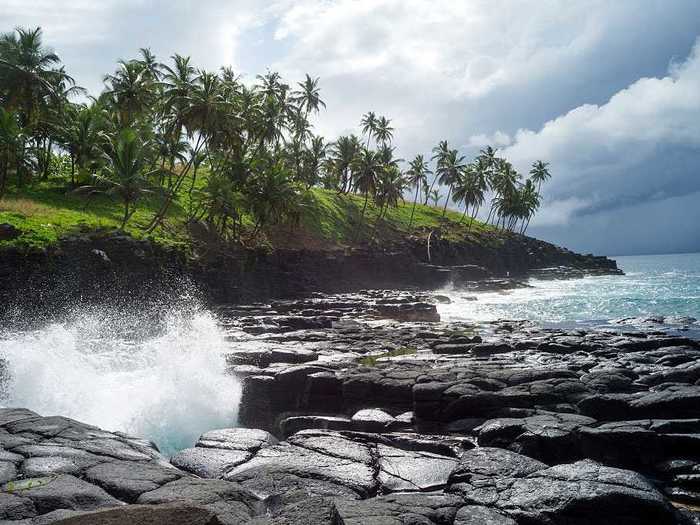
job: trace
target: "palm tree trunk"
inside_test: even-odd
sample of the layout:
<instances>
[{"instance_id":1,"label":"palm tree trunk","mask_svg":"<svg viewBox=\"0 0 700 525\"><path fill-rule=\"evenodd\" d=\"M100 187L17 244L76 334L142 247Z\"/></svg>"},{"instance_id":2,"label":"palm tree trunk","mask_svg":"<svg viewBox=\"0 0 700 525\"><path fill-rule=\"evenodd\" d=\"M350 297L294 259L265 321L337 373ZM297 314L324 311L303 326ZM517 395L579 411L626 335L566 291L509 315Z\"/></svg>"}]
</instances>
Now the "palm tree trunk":
<instances>
[{"instance_id":1,"label":"palm tree trunk","mask_svg":"<svg viewBox=\"0 0 700 525\"><path fill-rule=\"evenodd\" d=\"M428 205L429 196L430 192L432 192L434 186L437 180L438 176L436 173L435 176L426 195L425 205Z\"/></svg>"},{"instance_id":2,"label":"palm tree trunk","mask_svg":"<svg viewBox=\"0 0 700 525\"><path fill-rule=\"evenodd\" d=\"M42 179L47 181L49 172L50 165L52 144L52 140L49 139L47 145L46 150L44 154L44 162Z\"/></svg>"},{"instance_id":3,"label":"palm tree trunk","mask_svg":"<svg viewBox=\"0 0 700 525\"><path fill-rule=\"evenodd\" d=\"M462 216L460 220L460 224L462 224L466 215L468 211L468 206L466 202L465 203L465 209Z\"/></svg>"},{"instance_id":4,"label":"palm tree trunk","mask_svg":"<svg viewBox=\"0 0 700 525\"><path fill-rule=\"evenodd\" d=\"M154 230L163 219L174 199L175 195L188 173L196 156L202 147L201 136L197 138L197 142L193 151L193 155L186 165L183 168L175 184L175 187L169 190L162 205L145 230L148 234L154 231Z\"/></svg>"},{"instance_id":5,"label":"palm tree trunk","mask_svg":"<svg viewBox=\"0 0 700 525\"><path fill-rule=\"evenodd\" d=\"M368 202L369 192L367 191L365 191L365 198L363 207L361 215L361 218L364 219L364 217L366 209Z\"/></svg>"},{"instance_id":6,"label":"palm tree trunk","mask_svg":"<svg viewBox=\"0 0 700 525\"><path fill-rule=\"evenodd\" d=\"M411 216L409 222L408 228L410 229L412 225L413 220L416 207L420 185L419 183L416 187L416 191L413 204Z\"/></svg>"},{"instance_id":7,"label":"palm tree trunk","mask_svg":"<svg viewBox=\"0 0 700 525\"><path fill-rule=\"evenodd\" d=\"M488 225L490 222L491 218L493 210L494 210L493 205L492 203L491 205L488 216L486 222Z\"/></svg>"},{"instance_id":8,"label":"palm tree trunk","mask_svg":"<svg viewBox=\"0 0 700 525\"><path fill-rule=\"evenodd\" d=\"M0 200L4 196L6 184L8 169L9 159L7 162L3 162L2 166L2 170L0 173Z\"/></svg>"},{"instance_id":9,"label":"palm tree trunk","mask_svg":"<svg viewBox=\"0 0 700 525\"><path fill-rule=\"evenodd\" d=\"M479 210L479 206L476 206L473 210L473 214L472 214L470 223L469 224L468 231L470 230L472 226L476 216L477 215Z\"/></svg>"},{"instance_id":10,"label":"palm tree trunk","mask_svg":"<svg viewBox=\"0 0 700 525\"><path fill-rule=\"evenodd\" d=\"M442 217L444 218L446 214L446 209L448 204L452 189L452 185L450 185L448 190L448 194L446 199L445 201L445 205L444 205Z\"/></svg>"},{"instance_id":11,"label":"palm tree trunk","mask_svg":"<svg viewBox=\"0 0 700 525\"><path fill-rule=\"evenodd\" d=\"M129 201L125 201L124 206L124 213L120 228L121 230L125 230L124 229L129 217Z\"/></svg>"},{"instance_id":12,"label":"palm tree trunk","mask_svg":"<svg viewBox=\"0 0 700 525\"><path fill-rule=\"evenodd\" d=\"M188 193L190 200L196 183L197 172L198 168L198 164L195 163L193 167L193 173L192 180Z\"/></svg>"}]
</instances>

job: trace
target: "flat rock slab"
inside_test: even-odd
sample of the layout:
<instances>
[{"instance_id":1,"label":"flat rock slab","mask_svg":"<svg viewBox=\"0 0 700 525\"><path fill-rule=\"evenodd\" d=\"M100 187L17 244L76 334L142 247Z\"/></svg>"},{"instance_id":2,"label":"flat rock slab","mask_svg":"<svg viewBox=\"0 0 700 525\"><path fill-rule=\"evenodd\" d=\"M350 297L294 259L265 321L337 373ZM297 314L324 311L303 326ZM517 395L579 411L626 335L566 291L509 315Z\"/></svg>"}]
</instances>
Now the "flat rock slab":
<instances>
[{"instance_id":1,"label":"flat rock slab","mask_svg":"<svg viewBox=\"0 0 700 525\"><path fill-rule=\"evenodd\" d=\"M200 447L237 450L246 451L253 453L263 447L273 445L277 443L277 439L268 432L262 430L239 428L228 428L208 431L201 435L195 446Z\"/></svg>"},{"instance_id":2,"label":"flat rock slab","mask_svg":"<svg viewBox=\"0 0 700 525\"><path fill-rule=\"evenodd\" d=\"M179 470L158 465L121 461L114 461L97 465L88 469L85 473L86 480L99 486L118 499L128 502L135 502L141 494L152 491L169 482L174 481L182 477L183 473Z\"/></svg>"},{"instance_id":3,"label":"flat rock slab","mask_svg":"<svg viewBox=\"0 0 700 525\"><path fill-rule=\"evenodd\" d=\"M237 525L245 522L263 511L262 505L257 497L237 484L219 480L211 480L182 478L182 479L169 483L155 490L141 495L138 499L137 503L152 505L175 503L183 503L204 508L216 514L221 523L228 525Z\"/></svg>"},{"instance_id":4,"label":"flat rock slab","mask_svg":"<svg viewBox=\"0 0 700 525\"><path fill-rule=\"evenodd\" d=\"M61 475L54 477L34 478L18 480L4 485L1 490L29 500L34 504L37 514L43 514L58 509L83 510L93 510L123 505L123 502L111 496L99 487L70 475Z\"/></svg>"},{"instance_id":5,"label":"flat rock slab","mask_svg":"<svg viewBox=\"0 0 700 525\"><path fill-rule=\"evenodd\" d=\"M450 479L447 491L462 497L466 503L492 508L511 517L519 523L540 523L558 525L577 523L585 516L585 521L610 525L621 523L644 523L667 524L678 523L679 515L662 494L642 476L631 471L607 467L589 460L552 467L512 452L494 448L473 449L465 453Z\"/></svg>"},{"instance_id":6,"label":"flat rock slab","mask_svg":"<svg viewBox=\"0 0 700 525\"><path fill-rule=\"evenodd\" d=\"M172 464L178 468L204 478L211 478L216 479L221 478L228 472L235 467L244 463L253 457L253 454L245 450L196 447L182 450L171 458Z\"/></svg>"},{"instance_id":7,"label":"flat rock slab","mask_svg":"<svg viewBox=\"0 0 700 525\"><path fill-rule=\"evenodd\" d=\"M51 522L56 525L191 525L222 525L220 521L214 512L204 508L183 504L167 504L163 505L131 505L123 508L83 513Z\"/></svg>"}]
</instances>

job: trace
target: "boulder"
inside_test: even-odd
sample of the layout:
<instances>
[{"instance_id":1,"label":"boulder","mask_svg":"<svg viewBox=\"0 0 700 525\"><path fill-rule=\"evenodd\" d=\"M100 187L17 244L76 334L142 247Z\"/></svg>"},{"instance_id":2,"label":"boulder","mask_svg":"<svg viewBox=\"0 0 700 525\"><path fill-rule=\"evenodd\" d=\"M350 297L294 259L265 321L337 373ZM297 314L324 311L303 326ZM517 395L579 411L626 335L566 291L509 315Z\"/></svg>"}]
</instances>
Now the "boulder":
<instances>
[{"instance_id":1,"label":"boulder","mask_svg":"<svg viewBox=\"0 0 700 525\"><path fill-rule=\"evenodd\" d=\"M397 423L394 417L380 409L377 408L373 409L363 409L356 412L351 418L353 429L362 432L381 432L387 430L393 425Z\"/></svg>"},{"instance_id":2,"label":"boulder","mask_svg":"<svg viewBox=\"0 0 700 525\"><path fill-rule=\"evenodd\" d=\"M9 493L31 501L38 514L44 514L59 509L82 510L93 510L123 505L124 503L111 496L99 487L70 475L63 474L54 477L32 478L7 483L3 486L3 490Z\"/></svg>"},{"instance_id":3,"label":"boulder","mask_svg":"<svg viewBox=\"0 0 700 525\"><path fill-rule=\"evenodd\" d=\"M227 428L208 431L202 434L195 445L197 447L247 451L253 453L264 447L276 444L278 440L271 434L263 430L244 428Z\"/></svg>"},{"instance_id":4,"label":"boulder","mask_svg":"<svg viewBox=\"0 0 700 525\"><path fill-rule=\"evenodd\" d=\"M217 479L221 478L230 470L239 465L244 463L254 455L246 450L225 449L215 448L196 447L182 450L176 454L171 458L171 462L175 467L203 478Z\"/></svg>"},{"instance_id":5,"label":"boulder","mask_svg":"<svg viewBox=\"0 0 700 525\"><path fill-rule=\"evenodd\" d=\"M222 523L213 512L204 508L181 503L153 505L131 505L115 509L110 509L92 512L76 513L71 517L59 518L50 522L55 525L156 525L160 524L177 525L221 525Z\"/></svg>"},{"instance_id":6,"label":"boulder","mask_svg":"<svg viewBox=\"0 0 700 525\"><path fill-rule=\"evenodd\" d=\"M141 494L157 489L164 484L181 478L183 473L175 469L158 465L124 461L114 461L100 464L90 468L85 473L85 479L90 482L101 487L107 492L118 499L131 503L135 502Z\"/></svg>"},{"instance_id":7,"label":"boulder","mask_svg":"<svg viewBox=\"0 0 700 525\"><path fill-rule=\"evenodd\" d=\"M357 525L380 524L392 525L407 524L445 524L452 523L459 507L463 505L459 497L437 493L409 493L407 494L393 494L360 501L342 500L336 502L338 512L344 525Z\"/></svg>"},{"instance_id":8,"label":"boulder","mask_svg":"<svg viewBox=\"0 0 700 525\"><path fill-rule=\"evenodd\" d=\"M236 525L247 521L255 515L260 514L263 510L261 502L252 494L237 484L221 480L183 478L169 483L157 489L143 494L136 500L140 504L154 505L167 504L181 504L203 508L215 514L220 522L225 525Z\"/></svg>"}]
</instances>

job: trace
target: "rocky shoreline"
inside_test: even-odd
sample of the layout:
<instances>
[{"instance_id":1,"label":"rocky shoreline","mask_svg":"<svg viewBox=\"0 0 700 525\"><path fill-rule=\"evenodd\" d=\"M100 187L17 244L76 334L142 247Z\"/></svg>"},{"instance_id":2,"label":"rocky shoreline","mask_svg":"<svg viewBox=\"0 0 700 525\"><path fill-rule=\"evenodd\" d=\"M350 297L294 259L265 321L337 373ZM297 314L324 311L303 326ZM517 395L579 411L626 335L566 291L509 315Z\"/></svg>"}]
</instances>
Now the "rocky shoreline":
<instances>
[{"instance_id":1,"label":"rocky shoreline","mask_svg":"<svg viewBox=\"0 0 700 525\"><path fill-rule=\"evenodd\" d=\"M429 293L367 291L340 295L319 294L303 299L221 307L218 314L232 347L226 354L230 369L244 384L237 428L210 429L192 446L167 459L144 439L108 432L59 416L42 417L23 409L0 409L1 476L0 519L23 524L205 523L210 524L489 524L528 525L700 523L700 349L696 319L621 320L603 328L543 328L522 320L473 324L440 322L436 303L449 299Z\"/></svg>"},{"instance_id":2,"label":"rocky shoreline","mask_svg":"<svg viewBox=\"0 0 700 525\"><path fill-rule=\"evenodd\" d=\"M187 249L167 247L112 231L92 231L64 238L57 245L41 250L24 250L8 247L0 248L0 320L15 317L42 318L48 313L59 317L67 309L87 304L172 303L174 298L195 296L206 304L244 304L271 299L306 297L315 292L346 293L368 288L430 290L452 283L467 287L498 288L521 285L518 280L534 273L538 276L558 278L621 273L612 259L590 255L581 255L533 238L507 233L481 244L470 240L456 241L432 237L429 258L425 239L411 237L380 247L331 248L322 250L280 249L269 251L233 247L191 246Z\"/></svg>"}]
</instances>

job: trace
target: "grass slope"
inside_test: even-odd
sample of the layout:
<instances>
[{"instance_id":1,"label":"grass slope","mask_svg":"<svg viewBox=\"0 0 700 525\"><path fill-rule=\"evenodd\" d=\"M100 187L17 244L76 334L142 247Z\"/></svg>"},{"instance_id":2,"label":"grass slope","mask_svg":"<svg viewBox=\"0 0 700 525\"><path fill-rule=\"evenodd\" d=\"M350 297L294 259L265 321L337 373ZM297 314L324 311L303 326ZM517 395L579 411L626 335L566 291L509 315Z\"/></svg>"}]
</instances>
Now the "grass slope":
<instances>
[{"instance_id":1,"label":"grass slope","mask_svg":"<svg viewBox=\"0 0 700 525\"><path fill-rule=\"evenodd\" d=\"M339 195L332 191L313 189L306 214L300 225L279 225L268 228L262 241L271 247L300 248L333 248L370 243L389 245L410 235L425 236L432 230L440 229L443 238L463 239L467 237L478 243L496 243L501 235L492 227L468 218L462 219L462 214L448 209L445 219L441 208L417 205L412 223L409 229L413 203L408 201L388 210L383 220L377 220L379 210L370 200L363 220L361 216L364 198L356 195ZM22 232L21 236L12 240L0 241L0 246L12 246L26 248L43 248L56 242L63 236L80 230L117 229L120 223L122 210L120 202L106 195L81 196L66 190L64 180L57 179L35 184L31 187L11 192L0 201L0 223L10 223ZM148 237L157 243L187 247L192 242L184 222L189 201L187 193L183 192L172 206L164 224ZM137 210L125 230L136 238L145 238L144 229L158 207L158 197L153 197L140 202Z\"/></svg>"}]
</instances>

